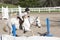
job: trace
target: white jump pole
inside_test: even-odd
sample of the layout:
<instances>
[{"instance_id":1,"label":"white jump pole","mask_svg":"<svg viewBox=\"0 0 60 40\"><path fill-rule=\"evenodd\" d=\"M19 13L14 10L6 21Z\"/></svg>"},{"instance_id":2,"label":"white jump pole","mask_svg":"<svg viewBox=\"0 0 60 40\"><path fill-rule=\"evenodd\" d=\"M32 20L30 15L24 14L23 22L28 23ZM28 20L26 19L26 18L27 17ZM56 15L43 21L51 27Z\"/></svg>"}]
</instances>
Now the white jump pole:
<instances>
[{"instance_id":1,"label":"white jump pole","mask_svg":"<svg viewBox=\"0 0 60 40\"><path fill-rule=\"evenodd\" d=\"M9 13L8 15L9 10L8 12L8 6L6 6L6 15L8 20L9 18Z\"/></svg>"},{"instance_id":2,"label":"white jump pole","mask_svg":"<svg viewBox=\"0 0 60 40\"><path fill-rule=\"evenodd\" d=\"M2 19L7 18L5 19L9 19L8 9L8 5L5 9L2 5Z\"/></svg>"},{"instance_id":3,"label":"white jump pole","mask_svg":"<svg viewBox=\"0 0 60 40\"><path fill-rule=\"evenodd\" d=\"M39 14L40 12L40 7L39 9Z\"/></svg>"},{"instance_id":4,"label":"white jump pole","mask_svg":"<svg viewBox=\"0 0 60 40\"><path fill-rule=\"evenodd\" d=\"M3 11L4 9L2 5L2 21L3 19L3 15L4 17Z\"/></svg>"},{"instance_id":5,"label":"white jump pole","mask_svg":"<svg viewBox=\"0 0 60 40\"><path fill-rule=\"evenodd\" d=\"M22 11L20 6L18 6L19 14L19 16L23 21L22 16Z\"/></svg>"},{"instance_id":6,"label":"white jump pole","mask_svg":"<svg viewBox=\"0 0 60 40\"><path fill-rule=\"evenodd\" d=\"M50 12L50 7L49 9L49 14Z\"/></svg>"},{"instance_id":7,"label":"white jump pole","mask_svg":"<svg viewBox=\"0 0 60 40\"><path fill-rule=\"evenodd\" d=\"M22 14L21 9L21 8L22 7L18 6L19 12L19 16L21 16L21 12Z\"/></svg>"}]
</instances>

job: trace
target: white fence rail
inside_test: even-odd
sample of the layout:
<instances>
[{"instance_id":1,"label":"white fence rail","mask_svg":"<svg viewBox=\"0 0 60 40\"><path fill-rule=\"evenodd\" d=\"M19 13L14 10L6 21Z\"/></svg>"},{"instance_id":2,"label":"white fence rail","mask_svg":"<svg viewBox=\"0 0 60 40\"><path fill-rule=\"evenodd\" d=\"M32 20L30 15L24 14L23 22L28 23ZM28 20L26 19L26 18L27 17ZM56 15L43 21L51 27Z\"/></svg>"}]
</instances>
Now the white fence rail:
<instances>
[{"instance_id":1,"label":"white fence rail","mask_svg":"<svg viewBox=\"0 0 60 40\"><path fill-rule=\"evenodd\" d=\"M52 12L50 11L56 12L56 11L60 12L60 7L44 7L40 8L30 8L29 7L30 11L34 12L38 11L36 12L43 12L47 11L48 12ZM9 12L18 12L18 8L9 8ZM0 8L0 12L2 12L2 8ZM26 8L22 8L22 11L26 10L24 9Z\"/></svg>"}]
</instances>

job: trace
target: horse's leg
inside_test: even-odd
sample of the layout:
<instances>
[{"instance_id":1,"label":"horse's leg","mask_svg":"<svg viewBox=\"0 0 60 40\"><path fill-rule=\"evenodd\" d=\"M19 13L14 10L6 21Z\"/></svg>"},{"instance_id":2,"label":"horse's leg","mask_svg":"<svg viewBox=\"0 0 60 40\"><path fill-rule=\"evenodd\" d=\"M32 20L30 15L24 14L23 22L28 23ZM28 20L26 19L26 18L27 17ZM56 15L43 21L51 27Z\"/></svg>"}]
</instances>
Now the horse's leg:
<instances>
[{"instance_id":1,"label":"horse's leg","mask_svg":"<svg viewBox=\"0 0 60 40\"><path fill-rule=\"evenodd\" d=\"M20 20L20 25L19 27L22 31L22 22Z\"/></svg>"}]
</instances>

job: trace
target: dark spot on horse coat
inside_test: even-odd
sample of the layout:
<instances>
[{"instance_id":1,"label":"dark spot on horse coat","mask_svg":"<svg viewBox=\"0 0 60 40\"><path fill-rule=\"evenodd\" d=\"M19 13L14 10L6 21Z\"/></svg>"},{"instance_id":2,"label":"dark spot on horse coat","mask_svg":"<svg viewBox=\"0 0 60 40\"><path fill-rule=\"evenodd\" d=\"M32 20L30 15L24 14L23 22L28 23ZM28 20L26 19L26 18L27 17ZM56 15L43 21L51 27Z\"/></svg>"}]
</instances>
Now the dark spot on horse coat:
<instances>
[{"instance_id":1,"label":"dark spot on horse coat","mask_svg":"<svg viewBox=\"0 0 60 40\"><path fill-rule=\"evenodd\" d=\"M19 20L19 24L20 24L19 28L22 29L22 25L24 21L19 17L17 17Z\"/></svg>"}]
</instances>

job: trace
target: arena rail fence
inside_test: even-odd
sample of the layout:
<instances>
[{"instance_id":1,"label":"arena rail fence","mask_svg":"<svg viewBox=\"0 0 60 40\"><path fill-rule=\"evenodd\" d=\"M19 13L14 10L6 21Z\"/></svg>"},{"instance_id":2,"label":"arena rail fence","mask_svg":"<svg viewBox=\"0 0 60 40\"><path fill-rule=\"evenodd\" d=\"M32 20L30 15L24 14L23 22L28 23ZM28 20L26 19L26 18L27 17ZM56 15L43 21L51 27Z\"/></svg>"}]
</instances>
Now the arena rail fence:
<instances>
[{"instance_id":1,"label":"arena rail fence","mask_svg":"<svg viewBox=\"0 0 60 40\"><path fill-rule=\"evenodd\" d=\"M60 7L42 7L40 8L29 8L31 12L40 12L38 13L43 12L50 12L48 13L53 12L60 12ZM18 8L8 8L9 10L9 12L18 12ZM0 8L0 14L2 12L2 8ZM25 9L25 8L21 8L23 12Z\"/></svg>"}]
</instances>

